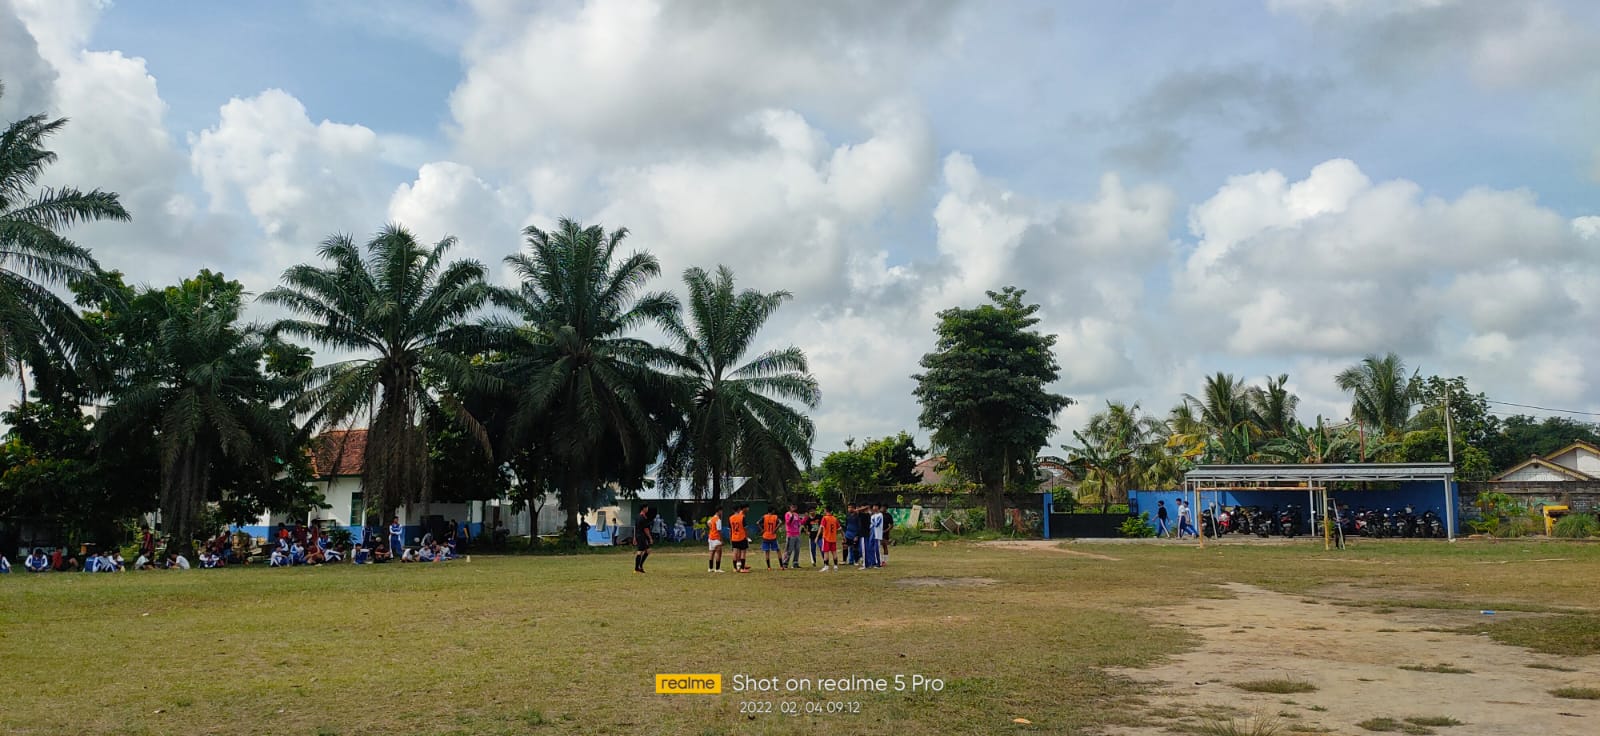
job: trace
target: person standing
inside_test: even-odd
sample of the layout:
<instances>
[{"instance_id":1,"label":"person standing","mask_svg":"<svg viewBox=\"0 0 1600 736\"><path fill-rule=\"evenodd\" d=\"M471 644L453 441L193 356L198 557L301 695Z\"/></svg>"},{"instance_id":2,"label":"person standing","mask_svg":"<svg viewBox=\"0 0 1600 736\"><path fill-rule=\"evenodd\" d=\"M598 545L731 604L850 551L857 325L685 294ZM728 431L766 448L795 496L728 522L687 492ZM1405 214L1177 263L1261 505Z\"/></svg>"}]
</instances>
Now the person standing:
<instances>
[{"instance_id":1,"label":"person standing","mask_svg":"<svg viewBox=\"0 0 1600 736\"><path fill-rule=\"evenodd\" d=\"M811 560L814 567L818 565L818 547L820 543L819 534L820 519L822 514L820 509L813 509L807 514L805 529L809 541Z\"/></svg>"},{"instance_id":2,"label":"person standing","mask_svg":"<svg viewBox=\"0 0 1600 736\"><path fill-rule=\"evenodd\" d=\"M844 533L845 557L844 562L848 565L858 564L857 555L859 549L859 541L861 534L856 506L846 504L843 523Z\"/></svg>"},{"instance_id":3,"label":"person standing","mask_svg":"<svg viewBox=\"0 0 1600 736\"><path fill-rule=\"evenodd\" d=\"M1164 504L1164 500L1158 500L1158 506L1156 512L1156 536L1159 538L1164 538L1170 533L1168 510Z\"/></svg>"},{"instance_id":4,"label":"person standing","mask_svg":"<svg viewBox=\"0 0 1600 736\"><path fill-rule=\"evenodd\" d=\"M859 570L868 568L867 551L869 544L873 542L872 535L872 524L871 519L873 506L867 504L862 504L857 507L856 516L859 533L857 557L857 564Z\"/></svg>"},{"instance_id":5,"label":"person standing","mask_svg":"<svg viewBox=\"0 0 1600 736\"><path fill-rule=\"evenodd\" d=\"M147 523L141 524L140 547L140 553L145 556L152 558L155 556L155 536L149 525Z\"/></svg>"},{"instance_id":6,"label":"person standing","mask_svg":"<svg viewBox=\"0 0 1600 736\"><path fill-rule=\"evenodd\" d=\"M747 561L748 539L748 530L745 524L745 516L749 504L742 504L736 507L734 514L729 517L730 531L729 535L730 543L734 551L734 566L736 573L749 573Z\"/></svg>"},{"instance_id":7,"label":"person standing","mask_svg":"<svg viewBox=\"0 0 1600 736\"><path fill-rule=\"evenodd\" d=\"M894 524L892 513L889 507L880 505L880 510L882 517L881 539L879 545L879 568L886 565L888 549L892 540L892 531Z\"/></svg>"},{"instance_id":8,"label":"person standing","mask_svg":"<svg viewBox=\"0 0 1600 736\"><path fill-rule=\"evenodd\" d=\"M392 554L402 554L405 548L404 537L404 529L400 524L398 516L393 516L388 531L388 545Z\"/></svg>"},{"instance_id":9,"label":"person standing","mask_svg":"<svg viewBox=\"0 0 1600 736\"><path fill-rule=\"evenodd\" d=\"M761 517L762 550L765 554L766 567L770 572L771 568L771 556L773 552L779 552L779 547L777 541L778 531L781 523L779 517L769 508L768 512ZM782 556L780 552L780 565L782 565Z\"/></svg>"},{"instance_id":10,"label":"person standing","mask_svg":"<svg viewBox=\"0 0 1600 736\"><path fill-rule=\"evenodd\" d=\"M839 560L837 548L840 529L840 522L832 515L831 511L824 510L818 525L821 538L822 554L822 566L820 571L827 571L829 568L828 564L831 556L832 564L834 569L839 568Z\"/></svg>"},{"instance_id":11,"label":"person standing","mask_svg":"<svg viewBox=\"0 0 1600 736\"><path fill-rule=\"evenodd\" d=\"M868 525L869 533L865 548L865 567L869 568L882 567L880 553L884 532L883 509L882 505L872 505Z\"/></svg>"},{"instance_id":12,"label":"person standing","mask_svg":"<svg viewBox=\"0 0 1600 736\"><path fill-rule=\"evenodd\" d=\"M648 504L642 508L636 522L634 538L636 548L635 573L644 573L644 563L648 556L654 539L654 534L652 527L655 517L653 510Z\"/></svg>"},{"instance_id":13,"label":"person standing","mask_svg":"<svg viewBox=\"0 0 1600 736\"><path fill-rule=\"evenodd\" d=\"M713 509L711 515L707 520L707 535L709 548L708 571L715 573L722 573L721 565L723 553L722 546L723 546L721 526L720 509Z\"/></svg>"},{"instance_id":14,"label":"person standing","mask_svg":"<svg viewBox=\"0 0 1600 736\"><path fill-rule=\"evenodd\" d=\"M804 534L805 515L799 512L796 504L790 504L783 518L785 534L785 552L779 564L786 569L799 569L800 565L799 554L800 556L802 538Z\"/></svg>"}]
</instances>

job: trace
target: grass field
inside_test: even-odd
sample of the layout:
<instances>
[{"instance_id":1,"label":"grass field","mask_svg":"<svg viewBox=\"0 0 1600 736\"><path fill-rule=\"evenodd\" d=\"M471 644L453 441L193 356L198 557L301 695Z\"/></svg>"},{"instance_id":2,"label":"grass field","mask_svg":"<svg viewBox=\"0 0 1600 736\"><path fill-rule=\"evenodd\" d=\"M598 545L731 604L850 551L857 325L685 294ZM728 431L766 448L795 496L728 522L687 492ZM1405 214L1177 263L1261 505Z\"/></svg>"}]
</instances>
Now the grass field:
<instances>
[{"instance_id":1,"label":"grass field","mask_svg":"<svg viewBox=\"0 0 1600 736\"><path fill-rule=\"evenodd\" d=\"M1593 617L1600 614L1600 544L1458 543L1366 543L1339 555L1311 546L1072 545L1067 549L1115 558L953 543L896 548L886 570L710 575L700 553L664 551L652 556L649 575L631 574L631 556L487 557L435 566L411 565L0 577L0 734L458 734L1071 733L1145 722L1148 692L1106 668L1152 665L1188 646L1189 637L1164 614L1166 606L1229 595L1218 584L1239 582L1313 598L1339 585L1367 592L1343 604L1360 607L1493 609L1553 614L1489 624L1481 630L1499 640L1584 655L1600 653ZM733 675L790 678L926 676L943 680L942 692L742 695L728 692ZM723 695L655 695L655 673L722 673ZM770 702L859 703L859 712L794 716L740 713L743 702Z\"/></svg>"}]
</instances>

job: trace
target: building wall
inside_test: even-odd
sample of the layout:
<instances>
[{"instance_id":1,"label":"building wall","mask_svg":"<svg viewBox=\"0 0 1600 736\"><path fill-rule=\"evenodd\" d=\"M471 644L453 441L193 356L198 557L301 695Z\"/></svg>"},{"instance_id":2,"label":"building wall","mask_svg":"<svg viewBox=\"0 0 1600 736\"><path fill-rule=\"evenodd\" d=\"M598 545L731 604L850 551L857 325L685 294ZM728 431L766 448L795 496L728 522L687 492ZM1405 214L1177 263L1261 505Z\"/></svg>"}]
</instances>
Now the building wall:
<instances>
[{"instance_id":1,"label":"building wall","mask_svg":"<svg viewBox=\"0 0 1600 736\"><path fill-rule=\"evenodd\" d=\"M1503 480L1511 482L1558 482L1570 480L1570 477L1552 469L1536 465L1530 465L1506 476Z\"/></svg>"},{"instance_id":2,"label":"building wall","mask_svg":"<svg viewBox=\"0 0 1600 736\"><path fill-rule=\"evenodd\" d=\"M1565 453L1549 458L1550 462L1588 474L1600 477L1600 457L1589 451L1581 448L1575 448Z\"/></svg>"},{"instance_id":3,"label":"building wall","mask_svg":"<svg viewBox=\"0 0 1600 736\"><path fill-rule=\"evenodd\" d=\"M1566 480L1558 482L1518 482L1500 481L1463 483L1463 497L1469 501L1481 492L1495 492L1506 493L1525 505L1534 506L1545 504L1567 505L1575 511L1592 512L1600 511L1600 482Z\"/></svg>"}]
</instances>

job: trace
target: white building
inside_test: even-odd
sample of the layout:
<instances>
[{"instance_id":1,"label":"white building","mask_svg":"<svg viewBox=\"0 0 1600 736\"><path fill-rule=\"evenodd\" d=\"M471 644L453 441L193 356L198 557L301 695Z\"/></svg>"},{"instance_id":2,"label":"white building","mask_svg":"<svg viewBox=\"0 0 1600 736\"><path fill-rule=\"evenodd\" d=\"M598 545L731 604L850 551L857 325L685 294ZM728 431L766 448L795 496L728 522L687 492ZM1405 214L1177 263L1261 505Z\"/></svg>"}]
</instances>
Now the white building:
<instances>
[{"instance_id":1,"label":"white building","mask_svg":"<svg viewBox=\"0 0 1600 736\"><path fill-rule=\"evenodd\" d=\"M291 518L287 513L267 511L252 525L243 526L244 531L256 537L269 537L277 524L314 523L326 527L346 527L359 540L367 511L362 486L368 431L364 429L326 431L313 442L311 460L315 486L323 495L326 508L314 509L303 517ZM458 503L413 503L400 508L398 513L408 541L420 538L425 531L454 521L467 525L474 538L501 525L513 536L558 534L565 519L554 497L548 495L539 510L536 525L529 508L513 514L510 499L496 499ZM390 519L381 519L382 525L386 530Z\"/></svg>"},{"instance_id":2,"label":"white building","mask_svg":"<svg viewBox=\"0 0 1600 736\"><path fill-rule=\"evenodd\" d=\"M1494 482L1549 482L1594 481L1600 480L1600 447L1583 441L1577 441L1547 456L1535 456L1507 470L1490 481Z\"/></svg>"}]
</instances>

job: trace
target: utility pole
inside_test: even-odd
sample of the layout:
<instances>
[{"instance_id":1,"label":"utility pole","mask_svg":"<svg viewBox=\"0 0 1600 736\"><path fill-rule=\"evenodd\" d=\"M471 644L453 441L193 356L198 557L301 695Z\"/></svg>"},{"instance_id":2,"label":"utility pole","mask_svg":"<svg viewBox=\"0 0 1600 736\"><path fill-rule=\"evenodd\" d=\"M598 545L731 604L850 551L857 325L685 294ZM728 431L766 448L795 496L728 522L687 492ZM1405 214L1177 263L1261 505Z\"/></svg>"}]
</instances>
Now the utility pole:
<instances>
[{"instance_id":1,"label":"utility pole","mask_svg":"<svg viewBox=\"0 0 1600 736\"><path fill-rule=\"evenodd\" d=\"M1444 407L1445 421L1447 433L1447 453L1449 463L1453 466L1454 461L1453 442L1453 423L1451 415L1449 402L1450 396L1450 392L1447 386L1444 397Z\"/></svg>"}]
</instances>

